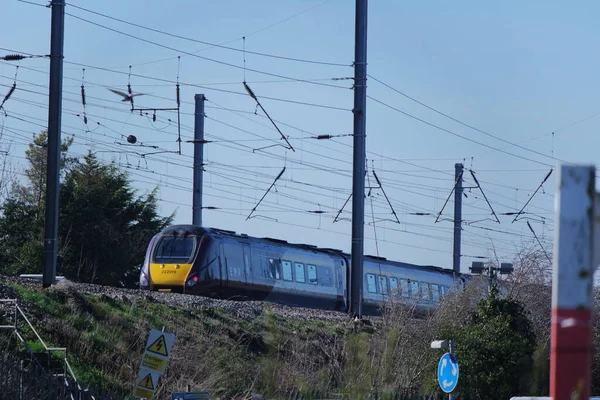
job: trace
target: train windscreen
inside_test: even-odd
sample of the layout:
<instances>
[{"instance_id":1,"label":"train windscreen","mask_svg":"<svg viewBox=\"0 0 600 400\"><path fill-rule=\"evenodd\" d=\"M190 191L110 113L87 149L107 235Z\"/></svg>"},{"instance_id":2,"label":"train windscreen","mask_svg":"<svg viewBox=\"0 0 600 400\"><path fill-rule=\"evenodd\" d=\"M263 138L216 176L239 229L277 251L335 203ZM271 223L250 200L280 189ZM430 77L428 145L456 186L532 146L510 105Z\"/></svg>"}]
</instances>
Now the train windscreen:
<instances>
[{"instance_id":1,"label":"train windscreen","mask_svg":"<svg viewBox=\"0 0 600 400\"><path fill-rule=\"evenodd\" d=\"M163 236L157 245L154 255L154 262L164 264L185 263L189 263L193 257L196 246L196 236L188 235L190 236Z\"/></svg>"}]
</instances>

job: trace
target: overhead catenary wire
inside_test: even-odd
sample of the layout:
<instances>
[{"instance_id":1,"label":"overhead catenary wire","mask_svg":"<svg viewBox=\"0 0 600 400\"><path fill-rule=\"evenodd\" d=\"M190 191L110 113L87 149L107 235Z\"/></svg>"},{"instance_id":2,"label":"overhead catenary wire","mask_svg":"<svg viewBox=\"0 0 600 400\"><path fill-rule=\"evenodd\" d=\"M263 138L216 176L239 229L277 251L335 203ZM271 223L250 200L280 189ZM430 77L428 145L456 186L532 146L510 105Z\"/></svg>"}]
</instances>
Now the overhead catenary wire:
<instances>
[{"instance_id":1,"label":"overhead catenary wire","mask_svg":"<svg viewBox=\"0 0 600 400\"><path fill-rule=\"evenodd\" d=\"M304 102L287 99L277 98L273 97L261 96L261 98L276 101L313 107L343 111L351 111L350 109L346 108L328 105ZM186 86L226 93L244 96L248 94L244 92L238 92L229 90L212 88L210 87L197 84L180 82L181 86ZM120 74L128 74L125 72L103 67L94 66L87 64L69 61L65 61L65 64L67 64L84 67L90 69L95 69ZM177 83L165 78L152 77L145 75L132 73L131 76L167 83ZM298 82L303 82L302 80L298 80Z\"/></svg>"},{"instance_id":2,"label":"overhead catenary wire","mask_svg":"<svg viewBox=\"0 0 600 400\"><path fill-rule=\"evenodd\" d=\"M183 54L233 68L240 69L244 68L241 66L223 61L202 56L153 41L112 28L106 26L81 17L67 12L66 11L65 15L102 28L143 42L150 44ZM350 88L344 86L315 82L308 80L291 77L269 72L252 69L247 69L248 71L263 75L271 76L315 85L349 90Z\"/></svg>"},{"instance_id":3,"label":"overhead catenary wire","mask_svg":"<svg viewBox=\"0 0 600 400\"><path fill-rule=\"evenodd\" d=\"M266 196L277 181L283 174L284 173L286 168L284 166L281 172L280 172L271 185L267 190L263 196L256 205L256 206L253 207L250 213L247 217L246 220L248 220L254 212L258 206Z\"/></svg>"},{"instance_id":4,"label":"overhead catenary wire","mask_svg":"<svg viewBox=\"0 0 600 400\"><path fill-rule=\"evenodd\" d=\"M95 11L70 3L66 3L71 7L93 14L125 24L171 37L188 41L237 52L245 52L249 54L266 57L290 61L330 66L351 67L351 63L346 64L303 59L258 52L248 51L209 42L191 38L175 34L128 21ZM245 40L246 35L241 39Z\"/></svg>"},{"instance_id":5,"label":"overhead catenary wire","mask_svg":"<svg viewBox=\"0 0 600 400\"><path fill-rule=\"evenodd\" d=\"M264 108L258 99L256 95L252 90L247 84L244 80L243 85L244 87L250 96L254 99L257 104L265 114L270 121L280 134L282 139L287 143L289 149L295 152L295 150L286 137L281 131L277 125L269 115Z\"/></svg>"},{"instance_id":6,"label":"overhead catenary wire","mask_svg":"<svg viewBox=\"0 0 600 400\"><path fill-rule=\"evenodd\" d=\"M375 199L374 198L374 200L375 200Z\"/></svg>"},{"instance_id":7,"label":"overhead catenary wire","mask_svg":"<svg viewBox=\"0 0 600 400\"><path fill-rule=\"evenodd\" d=\"M522 214L524 210L535 195L547 180L549 178L553 171L552 167L538 187L534 192L529 198L528 200L521 209L515 216L512 222L513 224L517 219L521 214Z\"/></svg>"},{"instance_id":8,"label":"overhead catenary wire","mask_svg":"<svg viewBox=\"0 0 600 400\"><path fill-rule=\"evenodd\" d=\"M551 258L537 236L530 223L527 220L527 225L530 230L534 236L541 249L546 257L550 263L552 263L552 259Z\"/></svg>"},{"instance_id":9,"label":"overhead catenary wire","mask_svg":"<svg viewBox=\"0 0 600 400\"><path fill-rule=\"evenodd\" d=\"M464 126L490 137L523 150L545 157L562 162L567 162L556 158L552 155L548 155L528 148L512 142L492 134L474 126L464 122L445 113L440 111L435 108L428 105L412 97L372 76L367 75L372 79L386 87L403 96L432 111Z\"/></svg>"},{"instance_id":10,"label":"overhead catenary wire","mask_svg":"<svg viewBox=\"0 0 600 400\"><path fill-rule=\"evenodd\" d=\"M492 213L492 214L495 218L497 223L501 223L497 216L493 208L483 190L477 179L473 170L469 169L470 173L485 199Z\"/></svg>"},{"instance_id":11,"label":"overhead catenary wire","mask_svg":"<svg viewBox=\"0 0 600 400\"><path fill-rule=\"evenodd\" d=\"M380 189L384 195L391 209L391 211L395 218L397 223L400 224L400 222L396 213L388 197L383 188L383 186L376 173L374 169L372 169L373 176L374 176L378 184Z\"/></svg>"},{"instance_id":12,"label":"overhead catenary wire","mask_svg":"<svg viewBox=\"0 0 600 400\"><path fill-rule=\"evenodd\" d=\"M366 96L371 100L417 121L434 128L460 138L479 145L514 157L539 164L545 166L552 167L552 165L513 153L507 151L484 143L467 137L463 135L437 125L415 116L389 104L380 100L374 98L370 96Z\"/></svg>"}]
</instances>

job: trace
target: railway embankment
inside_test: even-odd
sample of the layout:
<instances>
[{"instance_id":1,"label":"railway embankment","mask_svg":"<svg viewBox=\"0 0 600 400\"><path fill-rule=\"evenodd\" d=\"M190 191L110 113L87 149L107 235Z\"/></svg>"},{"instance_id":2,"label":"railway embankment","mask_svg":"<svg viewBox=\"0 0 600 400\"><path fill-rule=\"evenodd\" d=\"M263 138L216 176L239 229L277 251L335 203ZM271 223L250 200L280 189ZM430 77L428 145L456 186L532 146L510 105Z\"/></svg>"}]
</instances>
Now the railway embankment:
<instances>
[{"instance_id":1,"label":"railway embankment","mask_svg":"<svg viewBox=\"0 0 600 400\"><path fill-rule=\"evenodd\" d=\"M163 329L176 335L166 372L161 378L155 398L167 398L172 391L203 390L211 392L214 398L249 398L257 394L269 398L286 397L292 393L322 393L339 392L344 382L343 376L349 334L363 335L359 342L367 343L376 328L372 323L355 324L346 313L291 307L272 303L220 300L182 294L152 292L62 281L47 289L42 289L40 281L0 275L0 299L17 299L18 303L47 345L67 348L69 361L79 381L86 385L109 388L123 394L134 386L148 333L152 329ZM25 352L10 329L3 329L0 338L3 350L26 356ZM20 324L23 334L33 349L39 348L35 336L24 324ZM12 313L5 304L0 325L11 324Z\"/></svg>"},{"instance_id":2,"label":"railway embankment","mask_svg":"<svg viewBox=\"0 0 600 400\"><path fill-rule=\"evenodd\" d=\"M357 323L344 313L292 307L263 302L218 300L182 294L151 292L63 281L47 289L42 289L41 282L0 275L0 299L17 299L20 307L47 345L66 348L69 361L79 382L85 386L101 387L120 393L131 393L139 373L140 362L149 332L153 329L163 330L176 335L165 373L158 382L155 398L167 400L174 391L208 391L213 399L366 398L370 395L406 399L405 395L430 395L443 398L436 380L437 365L441 352L430 349L430 341L453 336L457 344L455 348L461 371L462 391L469 390L477 384L481 393L487 390L487 377L491 386L486 393L498 392L498 382L503 382L505 392L511 394L543 394L547 391L550 300L548 287L521 286L520 302L490 299L487 295L487 286L470 286L467 290L447 296L436 311L418 318L409 305L388 303L382 316ZM0 350L24 358L28 355L11 329L1 329ZM34 333L20 322L21 334L33 349L39 351ZM0 307L0 325L10 325L14 314L7 304ZM493 365L481 364L484 356L497 362ZM515 374L507 378L499 375L499 371Z\"/></svg>"}]
</instances>

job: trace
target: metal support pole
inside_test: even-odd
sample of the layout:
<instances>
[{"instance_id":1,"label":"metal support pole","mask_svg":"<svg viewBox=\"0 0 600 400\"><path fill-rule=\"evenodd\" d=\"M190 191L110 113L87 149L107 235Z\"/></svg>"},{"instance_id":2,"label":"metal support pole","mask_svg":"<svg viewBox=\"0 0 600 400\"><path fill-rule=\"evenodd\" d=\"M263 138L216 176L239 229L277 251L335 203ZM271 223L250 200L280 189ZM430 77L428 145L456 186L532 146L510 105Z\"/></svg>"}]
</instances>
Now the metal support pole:
<instances>
[{"instance_id":1,"label":"metal support pole","mask_svg":"<svg viewBox=\"0 0 600 400\"><path fill-rule=\"evenodd\" d=\"M43 287L46 288L54 284L56 275L58 227L60 170L61 154L60 156L61 136L62 92L63 70L64 21L65 9L65 0L52 0L50 69L49 92L48 137L47 176L45 207L45 231L43 249Z\"/></svg>"},{"instance_id":2,"label":"metal support pole","mask_svg":"<svg viewBox=\"0 0 600 400\"><path fill-rule=\"evenodd\" d=\"M363 272L364 230L364 204L366 149L366 107L367 51L367 16L368 4L367 0L356 0L355 41L354 84L353 132L353 180L352 203L352 233L351 256L351 311L358 319L362 318Z\"/></svg>"},{"instance_id":3,"label":"metal support pole","mask_svg":"<svg viewBox=\"0 0 600 400\"><path fill-rule=\"evenodd\" d=\"M454 355L454 340L450 339L448 342L449 346L449 353L450 355ZM449 393L448 400L453 400L453 394L451 393Z\"/></svg>"},{"instance_id":4,"label":"metal support pole","mask_svg":"<svg viewBox=\"0 0 600 400\"><path fill-rule=\"evenodd\" d=\"M593 271L592 264L593 248L593 227L595 184L595 168L591 166L562 165L559 172L555 208L555 232L552 289L551 354L550 371L550 395L552 399L590 399L591 333L591 318Z\"/></svg>"},{"instance_id":5,"label":"metal support pole","mask_svg":"<svg viewBox=\"0 0 600 400\"><path fill-rule=\"evenodd\" d=\"M463 190L462 183L463 163L455 163L455 184L454 219L454 231L453 254L453 269L455 280L460 273L461 243L462 206L462 200Z\"/></svg>"},{"instance_id":6,"label":"metal support pole","mask_svg":"<svg viewBox=\"0 0 600 400\"><path fill-rule=\"evenodd\" d=\"M205 98L204 94L196 94L194 98L195 100L195 115L194 138L194 156L193 179L193 207L192 205L193 219L192 224L198 226L202 226L202 211L203 167L204 126L204 106Z\"/></svg>"},{"instance_id":7,"label":"metal support pole","mask_svg":"<svg viewBox=\"0 0 600 400\"><path fill-rule=\"evenodd\" d=\"M494 276L494 269L491 263L488 267L489 277L488 288L488 292L491 293L492 291Z\"/></svg>"}]
</instances>

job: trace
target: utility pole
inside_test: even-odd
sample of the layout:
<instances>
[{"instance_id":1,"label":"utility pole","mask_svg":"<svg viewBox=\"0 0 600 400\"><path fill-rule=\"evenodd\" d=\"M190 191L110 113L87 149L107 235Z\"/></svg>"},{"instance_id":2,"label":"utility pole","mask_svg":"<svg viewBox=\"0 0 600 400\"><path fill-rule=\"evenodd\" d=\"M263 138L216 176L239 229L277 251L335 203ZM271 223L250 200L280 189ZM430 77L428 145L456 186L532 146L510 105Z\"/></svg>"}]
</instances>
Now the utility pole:
<instances>
[{"instance_id":1,"label":"utility pole","mask_svg":"<svg viewBox=\"0 0 600 400\"><path fill-rule=\"evenodd\" d=\"M455 280L460 273L461 245L461 236L462 214L462 201L463 189L462 185L463 165L462 163L455 163L455 190L454 213L454 231L453 254L453 269Z\"/></svg>"},{"instance_id":2,"label":"utility pole","mask_svg":"<svg viewBox=\"0 0 600 400\"><path fill-rule=\"evenodd\" d=\"M363 271L364 231L364 204L366 149L366 94L367 72L367 16L368 0L356 0L354 83L353 132L353 161L352 226L351 263L351 311L358 319L362 318Z\"/></svg>"},{"instance_id":3,"label":"utility pole","mask_svg":"<svg viewBox=\"0 0 600 400\"><path fill-rule=\"evenodd\" d=\"M58 226L59 196L61 154L61 124L62 102L63 60L64 30L65 0L52 0L50 69L49 92L48 137L47 164L47 177L45 211L45 229L43 249L43 287L47 288L54 284L56 276Z\"/></svg>"},{"instance_id":4,"label":"utility pole","mask_svg":"<svg viewBox=\"0 0 600 400\"><path fill-rule=\"evenodd\" d=\"M193 225L202 226L202 206L203 172L203 157L204 135L204 106L205 98L204 94L196 94L194 98L195 100L195 115L194 138L194 156L193 179L193 204L192 208L193 214Z\"/></svg>"}]
</instances>

